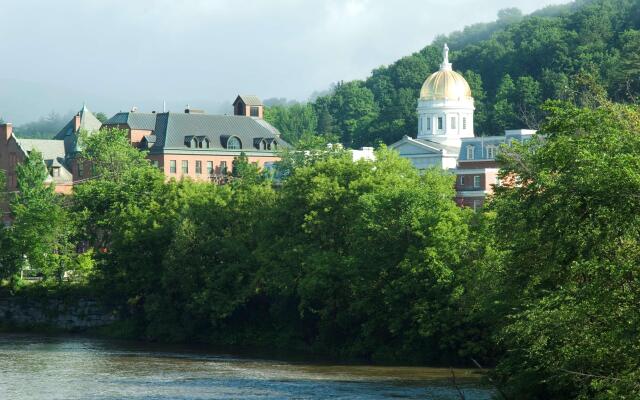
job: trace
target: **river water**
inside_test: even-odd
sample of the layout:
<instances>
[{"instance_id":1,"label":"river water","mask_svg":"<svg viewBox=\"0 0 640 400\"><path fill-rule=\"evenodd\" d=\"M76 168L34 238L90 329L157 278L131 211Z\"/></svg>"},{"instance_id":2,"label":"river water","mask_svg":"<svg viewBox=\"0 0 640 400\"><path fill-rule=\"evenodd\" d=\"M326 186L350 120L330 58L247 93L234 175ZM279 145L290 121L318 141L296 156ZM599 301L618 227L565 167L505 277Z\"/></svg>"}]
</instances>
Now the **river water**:
<instances>
[{"instance_id":1,"label":"river water","mask_svg":"<svg viewBox=\"0 0 640 400\"><path fill-rule=\"evenodd\" d=\"M144 344L103 340L90 338L0 334L0 399L15 400L40 399L89 399L112 400L119 399L152 400L187 399L191 400L216 399L461 399L460 389L467 400L491 399L492 391L478 386L478 371L455 370L457 390L452 383L451 371L446 369L411 367L341 366L322 364L278 361L209 353L201 350L186 348L164 348Z\"/></svg>"}]
</instances>

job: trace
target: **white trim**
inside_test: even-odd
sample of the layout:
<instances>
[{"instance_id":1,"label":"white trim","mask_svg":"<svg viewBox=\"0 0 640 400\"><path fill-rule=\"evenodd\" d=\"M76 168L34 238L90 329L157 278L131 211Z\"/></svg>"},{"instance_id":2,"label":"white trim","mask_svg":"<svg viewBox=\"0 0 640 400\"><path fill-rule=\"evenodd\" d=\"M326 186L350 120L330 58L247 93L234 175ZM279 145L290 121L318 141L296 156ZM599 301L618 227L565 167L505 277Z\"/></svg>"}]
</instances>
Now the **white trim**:
<instances>
[{"instance_id":1,"label":"white trim","mask_svg":"<svg viewBox=\"0 0 640 400\"><path fill-rule=\"evenodd\" d=\"M498 173L499 169L500 168L474 168L464 169L456 168L455 173L459 175L466 174L478 174L494 172Z\"/></svg>"},{"instance_id":2,"label":"white trim","mask_svg":"<svg viewBox=\"0 0 640 400\"><path fill-rule=\"evenodd\" d=\"M478 190L474 191L459 191L457 192L457 196L464 197L487 197L485 196L489 194L489 192L485 190Z\"/></svg>"}]
</instances>

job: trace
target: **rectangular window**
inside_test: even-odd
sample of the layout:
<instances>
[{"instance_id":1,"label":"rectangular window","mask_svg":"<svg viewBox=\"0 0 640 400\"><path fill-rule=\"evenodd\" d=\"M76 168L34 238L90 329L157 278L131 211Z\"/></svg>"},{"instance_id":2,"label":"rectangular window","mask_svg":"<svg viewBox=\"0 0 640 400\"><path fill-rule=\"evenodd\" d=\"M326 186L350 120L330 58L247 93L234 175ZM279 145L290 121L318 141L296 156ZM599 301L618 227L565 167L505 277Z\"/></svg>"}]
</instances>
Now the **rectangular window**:
<instances>
[{"instance_id":1,"label":"rectangular window","mask_svg":"<svg viewBox=\"0 0 640 400\"><path fill-rule=\"evenodd\" d=\"M13 153L13 152L9 154L9 159L10 167L15 165L17 162L17 158L16 153Z\"/></svg>"},{"instance_id":2,"label":"rectangular window","mask_svg":"<svg viewBox=\"0 0 640 400\"><path fill-rule=\"evenodd\" d=\"M198 160L198 161L195 162L195 173L197 174L201 174L202 172L202 162Z\"/></svg>"},{"instance_id":3,"label":"rectangular window","mask_svg":"<svg viewBox=\"0 0 640 400\"><path fill-rule=\"evenodd\" d=\"M428 117L427 120L427 130L430 131L431 131L432 127L432 122L431 117Z\"/></svg>"},{"instance_id":4,"label":"rectangular window","mask_svg":"<svg viewBox=\"0 0 640 400\"><path fill-rule=\"evenodd\" d=\"M487 158L491 159L495 158L495 146L488 146L487 149Z\"/></svg>"},{"instance_id":5,"label":"rectangular window","mask_svg":"<svg viewBox=\"0 0 640 400\"><path fill-rule=\"evenodd\" d=\"M79 177L83 177L84 175L84 164L83 162L79 162L77 165L78 169L78 175Z\"/></svg>"},{"instance_id":6,"label":"rectangular window","mask_svg":"<svg viewBox=\"0 0 640 400\"><path fill-rule=\"evenodd\" d=\"M423 119L421 118L419 118L419 131L422 131L423 127L422 129L423 125Z\"/></svg>"},{"instance_id":7,"label":"rectangular window","mask_svg":"<svg viewBox=\"0 0 640 400\"><path fill-rule=\"evenodd\" d=\"M465 181L464 176L460 176L459 181L460 185L464 185Z\"/></svg>"},{"instance_id":8,"label":"rectangular window","mask_svg":"<svg viewBox=\"0 0 640 400\"><path fill-rule=\"evenodd\" d=\"M176 170L176 160L170 160L170 173L176 174L174 173L178 172Z\"/></svg>"},{"instance_id":9,"label":"rectangular window","mask_svg":"<svg viewBox=\"0 0 640 400\"><path fill-rule=\"evenodd\" d=\"M474 176L474 188L480 188L481 182L481 177L479 175L475 175L477 176Z\"/></svg>"},{"instance_id":10,"label":"rectangular window","mask_svg":"<svg viewBox=\"0 0 640 400\"><path fill-rule=\"evenodd\" d=\"M480 209L481 205L481 202L478 200L473 200L473 211L476 212Z\"/></svg>"},{"instance_id":11,"label":"rectangular window","mask_svg":"<svg viewBox=\"0 0 640 400\"><path fill-rule=\"evenodd\" d=\"M207 173L208 175L212 175L214 170L213 169L213 162L211 161L207 161Z\"/></svg>"},{"instance_id":12,"label":"rectangular window","mask_svg":"<svg viewBox=\"0 0 640 400\"><path fill-rule=\"evenodd\" d=\"M250 116L255 117L259 117L259 107L255 106L251 106L250 109Z\"/></svg>"},{"instance_id":13,"label":"rectangular window","mask_svg":"<svg viewBox=\"0 0 640 400\"><path fill-rule=\"evenodd\" d=\"M463 117L462 124L462 129L465 130L467 129L467 118L465 117Z\"/></svg>"},{"instance_id":14,"label":"rectangular window","mask_svg":"<svg viewBox=\"0 0 640 400\"><path fill-rule=\"evenodd\" d=\"M58 167L53 167L52 170L52 176L55 177L59 177L60 175L60 168Z\"/></svg>"},{"instance_id":15,"label":"rectangular window","mask_svg":"<svg viewBox=\"0 0 640 400\"><path fill-rule=\"evenodd\" d=\"M182 160L181 165L182 173L184 174L188 174L189 172L189 164L188 160Z\"/></svg>"},{"instance_id":16,"label":"rectangular window","mask_svg":"<svg viewBox=\"0 0 640 400\"><path fill-rule=\"evenodd\" d=\"M443 119L442 117L438 117L438 129L441 130L443 129Z\"/></svg>"},{"instance_id":17,"label":"rectangular window","mask_svg":"<svg viewBox=\"0 0 640 400\"><path fill-rule=\"evenodd\" d=\"M474 146L467 146L467 160L473 160L474 158Z\"/></svg>"},{"instance_id":18,"label":"rectangular window","mask_svg":"<svg viewBox=\"0 0 640 400\"><path fill-rule=\"evenodd\" d=\"M152 166L158 168L159 168L159 164L158 160L152 160Z\"/></svg>"},{"instance_id":19,"label":"rectangular window","mask_svg":"<svg viewBox=\"0 0 640 400\"><path fill-rule=\"evenodd\" d=\"M227 172L227 162L225 161L221 161L220 164L220 173L222 174L226 174Z\"/></svg>"},{"instance_id":20,"label":"rectangular window","mask_svg":"<svg viewBox=\"0 0 640 400\"><path fill-rule=\"evenodd\" d=\"M456 117L451 117L451 127L452 129L456 129Z\"/></svg>"}]
</instances>

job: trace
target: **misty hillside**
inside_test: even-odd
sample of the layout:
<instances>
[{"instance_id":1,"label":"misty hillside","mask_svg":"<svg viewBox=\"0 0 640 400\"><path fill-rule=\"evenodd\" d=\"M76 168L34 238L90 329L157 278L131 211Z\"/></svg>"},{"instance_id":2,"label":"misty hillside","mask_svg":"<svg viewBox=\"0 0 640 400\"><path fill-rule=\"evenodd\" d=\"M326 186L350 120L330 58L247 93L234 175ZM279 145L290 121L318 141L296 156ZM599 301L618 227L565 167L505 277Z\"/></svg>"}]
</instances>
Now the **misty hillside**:
<instances>
[{"instance_id":1,"label":"misty hillside","mask_svg":"<svg viewBox=\"0 0 640 400\"><path fill-rule=\"evenodd\" d=\"M640 0L589 0L545 8L525 17L516 9L502 10L495 22L470 26L462 31L439 37L423 49L392 64L375 69L367 79L338 83L331 94L320 97L308 104L291 107L275 106L267 110L267 119L280 129L286 139L295 142L302 133L328 135L350 146L370 145L380 141L391 144L406 134L414 136L417 131L416 102L423 81L439 68L443 43L447 42L451 50L450 56L454 70L462 72L470 83L476 104L475 125L476 135L500 135L505 129L536 128L542 118L540 106L546 99L564 99L583 104L593 97L607 97L620 102L637 102L640 92Z\"/></svg>"}]
</instances>

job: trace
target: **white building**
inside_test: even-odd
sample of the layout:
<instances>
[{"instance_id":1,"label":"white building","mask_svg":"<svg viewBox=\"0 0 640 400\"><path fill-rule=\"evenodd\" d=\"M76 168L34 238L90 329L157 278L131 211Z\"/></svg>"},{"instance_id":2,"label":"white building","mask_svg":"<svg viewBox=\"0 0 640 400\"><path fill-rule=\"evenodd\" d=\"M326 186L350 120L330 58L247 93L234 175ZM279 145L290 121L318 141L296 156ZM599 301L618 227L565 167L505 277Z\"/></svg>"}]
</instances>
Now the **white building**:
<instances>
[{"instance_id":1,"label":"white building","mask_svg":"<svg viewBox=\"0 0 640 400\"><path fill-rule=\"evenodd\" d=\"M457 194L456 200L460 205L476 208L482 205L486 196L491 193L497 181L498 166L494 160L500 145L515 140L521 141L530 139L536 131L528 130L510 130L503 136L475 137L473 120L475 107L470 87L462 75L454 71L448 57L449 49L445 43L443 50L443 60L438 71L429 76L422 85L417 107L418 121L418 132L415 139L407 135L389 147L398 151L402 157L409 159L417 169L436 168L453 171L457 176L456 183Z\"/></svg>"}]
</instances>

